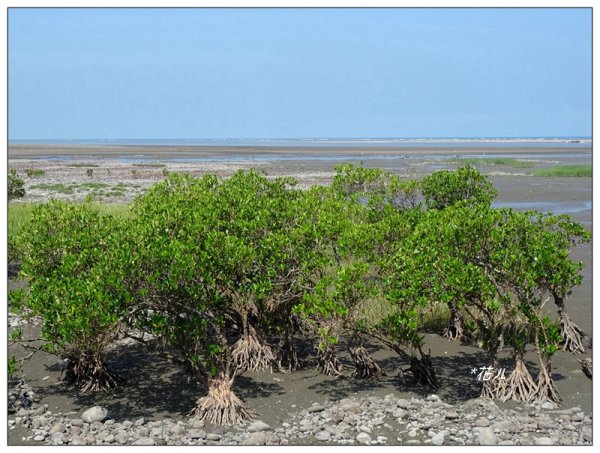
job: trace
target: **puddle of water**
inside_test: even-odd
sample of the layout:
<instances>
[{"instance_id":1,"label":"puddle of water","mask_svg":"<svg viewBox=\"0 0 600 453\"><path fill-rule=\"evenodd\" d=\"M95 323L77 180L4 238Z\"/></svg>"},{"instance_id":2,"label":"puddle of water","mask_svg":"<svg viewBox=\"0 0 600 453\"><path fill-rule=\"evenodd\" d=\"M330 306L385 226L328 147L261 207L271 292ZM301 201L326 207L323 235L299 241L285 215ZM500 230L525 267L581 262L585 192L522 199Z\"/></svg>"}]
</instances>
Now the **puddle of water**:
<instances>
[{"instance_id":1,"label":"puddle of water","mask_svg":"<svg viewBox=\"0 0 600 453\"><path fill-rule=\"evenodd\" d=\"M513 201L507 202L493 202L491 206L498 208L507 207L511 207L516 210L522 211L533 210L540 212L551 212L556 215L561 214L572 214L586 211L592 209L592 201L574 202L547 202L543 201L537 202Z\"/></svg>"}]
</instances>

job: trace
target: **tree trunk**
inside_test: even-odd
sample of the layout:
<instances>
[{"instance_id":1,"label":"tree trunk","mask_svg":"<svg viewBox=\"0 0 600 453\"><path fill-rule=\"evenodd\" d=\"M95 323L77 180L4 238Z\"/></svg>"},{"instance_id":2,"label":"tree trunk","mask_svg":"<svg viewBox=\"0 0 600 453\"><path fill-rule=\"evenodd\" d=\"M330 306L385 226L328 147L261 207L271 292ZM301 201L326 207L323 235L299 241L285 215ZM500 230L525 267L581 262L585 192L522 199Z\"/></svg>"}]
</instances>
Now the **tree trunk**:
<instances>
[{"instance_id":1,"label":"tree trunk","mask_svg":"<svg viewBox=\"0 0 600 453\"><path fill-rule=\"evenodd\" d=\"M413 375L415 384L427 385L433 388L439 388L440 386L432 362L430 353L425 353L419 349L421 360L414 357L411 360L410 367L409 369Z\"/></svg>"},{"instance_id":2,"label":"tree trunk","mask_svg":"<svg viewBox=\"0 0 600 453\"><path fill-rule=\"evenodd\" d=\"M272 370L272 364L276 360L270 347L261 341L255 329L250 325L247 312L243 312L242 317L243 321L242 325L243 329L242 336L234 345L231 353L234 364L239 368L243 370L256 371L262 371L267 369Z\"/></svg>"},{"instance_id":3,"label":"tree trunk","mask_svg":"<svg viewBox=\"0 0 600 453\"><path fill-rule=\"evenodd\" d=\"M378 378L385 375L385 373L375 361L370 356L368 352L364 347L360 339L355 338L353 346L350 346L349 351L352 358L355 364L355 369L353 373L353 377L364 378Z\"/></svg>"},{"instance_id":4,"label":"tree trunk","mask_svg":"<svg viewBox=\"0 0 600 453\"><path fill-rule=\"evenodd\" d=\"M335 354L333 346L327 343L321 345L321 347L318 346L317 349L318 368L319 372L325 375L341 375L342 366Z\"/></svg>"},{"instance_id":5,"label":"tree trunk","mask_svg":"<svg viewBox=\"0 0 600 453\"><path fill-rule=\"evenodd\" d=\"M444 329L443 336L447 338L452 341L456 341L461 340L464 336L464 321L458 310L456 306L452 305L451 310L451 316L447 327Z\"/></svg>"},{"instance_id":6,"label":"tree trunk","mask_svg":"<svg viewBox=\"0 0 600 453\"><path fill-rule=\"evenodd\" d=\"M562 398L552 379L551 372L551 364L549 359L546 360L538 353L540 367L540 371L538 377L538 390L536 398L541 404L545 401L550 401L558 405L560 405Z\"/></svg>"},{"instance_id":7,"label":"tree trunk","mask_svg":"<svg viewBox=\"0 0 600 453\"><path fill-rule=\"evenodd\" d=\"M68 385L73 385L77 386L82 394L99 390L106 390L117 387L122 381L117 375L108 368L104 361L102 353L91 351L80 352L78 357L69 359L67 366L61 377L62 382Z\"/></svg>"},{"instance_id":8,"label":"tree trunk","mask_svg":"<svg viewBox=\"0 0 600 453\"><path fill-rule=\"evenodd\" d=\"M566 351L574 353L583 353L585 350L583 344L584 333L571 319L565 308L564 299L554 294L554 301L558 308L558 312L560 319L560 332L563 339L562 347L563 351Z\"/></svg>"},{"instance_id":9,"label":"tree trunk","mask_svg":"<svg viewBox=\"0 0 600 453\"><path fill-rule=\"evenodd\" d=\"M224 370L219 370L214 377L208 376L208 394L197 400L196 407L190 411L190 415L201 420L205 420L215 425L226 426L243 425L255 416L234 393L231 388L234 378L229 378L228 373Z\"/></svg>"},{"instance_id":10,"label":"tree trunk","mask_svg":"<svg viewBox=\"0 0 600 453\"><path fill-rule=\"evenodd\" d=\"M276 352L276 361L279 371L283 373L294 371L299 367L299 363L296 350L292 342L291 336L285 331L280 338Z\"/></svg>"},{"instance_id":11,"label":"tree trunk","mask_svg":"<svg viewBox=\"0 0 600 453\"><path fill-rule=\"evenodd\" d=\"M520 401L530 403L534 400L538 390L538 387L526 367L524 362L522 353L515 353L515 368L511 373L509 377L504 381L500 396L502 401L509 401L507 400Z\"/></svg>"}]
</instances>

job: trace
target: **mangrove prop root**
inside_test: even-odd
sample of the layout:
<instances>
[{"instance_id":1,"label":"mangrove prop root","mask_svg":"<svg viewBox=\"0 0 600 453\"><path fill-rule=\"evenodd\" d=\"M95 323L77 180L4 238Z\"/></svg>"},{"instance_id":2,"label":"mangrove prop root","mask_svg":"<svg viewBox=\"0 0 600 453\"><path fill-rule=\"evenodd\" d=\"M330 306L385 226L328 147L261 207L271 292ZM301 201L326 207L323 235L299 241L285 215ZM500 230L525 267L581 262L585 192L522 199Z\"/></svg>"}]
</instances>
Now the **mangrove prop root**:
<instances>
[{"instance_id":1,"label":"mangrove prop root","mask_svg":"<svg viewBox=\"0 0 600 453\"><path fill-rule=\"evenodd\" d=\"M523 360L522 356L517 356L515 360L515 367L508 378L504 381L504 385L500 389L500 399L503 401L520 401L530 403L535 399L538 390L538 386L530 374Z\"/></svg>"},{"instance_id":2,"label":"mangrove prop root","mask_svg":"<svg viewBox=\"0 0 600 453\"><path fill-rule=\"evenodd\" d=\"M335 355L333 348L328 346L323 349L317 347L317 355L318 363L317 368L321 374L328 375L341 375L342 366L341 364Z\"/></svg>"},{"instance_id":3,"label":"mangrove prop root","mask_svg":"<svg viewBox=\"0 0 600 453\"><path fill-rule=\"evenodd\" d=\"M585 375L590 379L592 379L592 359L590 358L585 358L587 359L579 360L578 358L578 360Z\"/></svg>"},{"instance_id":4,"label":"mangrove prop root","mask_svg":"<svg viewBox=\"0 0 600 453\"><path fill-rule=\"evenodd\" d=\"M380 367L369 355L366 349L362 346L358 346L356 347L350 347L349 350L351 356L355 364L355 369L353 376L360 378L377 378L385 375L385 372Z\"/></svg>"},{"instance_id":5,"label":"mangrove prop root","mask_svg":"<svg viewBox=\"0 0 600 453\"><path fill-rule=\"evenodd\" d=\"M110 370L101 358L95 357L87 354L83 354L76 359L69 360L66 368L63 372L60 380L67 385L74 385L79 388L81 394L102 390L116 389L123 380Z\"/></svg>"},{"instance_id":6,"label":"mangrove prop root","mask_svg":"<svg viewBox=\"0 0 600 453\"><path fill-rule=\"evenodd\" d=\"M560 405L562 398L551 376L551 365L540 360L540 371L538 377L538 390L536 400L541 403L545 401L550 401L558 405Z\"/></svg>"},{"instance_id":7,"label":"mangrove prop root","mask_svg":"<svg viewBox=\"0 0 600 453\"><path fill-rule=\"evenodd\" d=\"M461 316L456 310L452 310L451 317L449 321L448 326L444 329L443 334L444 337L452 341L457 341L462 339L465 335L464 328L464 322Z\"/></svg>"},{"instance_id":8,"label":"mangrove prop root","mask_svg":"<svg viewBox=\"0 0 600 453\"><path fill-rule=\"evenodd\" d=\"M222 379L213 379L209 380L209 390L207 395L197 400L196 405L188 414L193 417L210 422L215 425L224 426L228 426L243 425L254 417L254 413L245 407L244 403L235 395L231 389L231 381L224 378Z\"/></svg>"},{"instance_id":9,"label":"mangrove prop root","mask_svg":"<svg viewBox=\"0 0 600 453\"><path fill-rule=\"evenodd\" d=\"M299 366L299 363L296 350L293 345L289 338L283 337L280 341L277 348L276 353L276 361L279 372L286 373L296 370Z\"/></svg>"},{"instance_id":10,"label":"mangrove prop root","mask_svg":"<svg viewBox=\"0 0 600 453\"><path fill-rule=\"evenodd\" d=\"M415 384L427 385L433 388L439 388L440 386L436 376L430 354L425 353L421 353L421 360L414 357L411 360L410 367L409 369L413 375L413 380Z\"/></svg>"},{"instance_id":11,"label":"mangrove prop root","mask_svg":"<svg viewBox=\"0 0 600 453\"><path fill-rule=\"evenodd\" d=\"M267 369L272 370L272 363L276 360L270 347L258 340L257 336L251 335L244 335L234 344L232 351L232 358L235 365L242 370L255 371L262 371Z\"/></svg>"},{"instance_id":12,"label":"mangrove prop root","mask_svg":"<svg viewBox=\"0 0 600 453\"><path fill-rule=\"evenodd\" d=\"M493 377L487 380L483 380L482 390L480 396L481 398L496 399L501 399L504 392L504 386L505 380L497 379L492 378L498 374L498 363L494 360L488 373Z\"/></svg>"},{"instance_id":13,"label":"mangrove prop root","mask_svg":"<svg viewBox=\"0 0 600 453\"><path fill-rule=\"evenodd\" d=\"M574 353L583 353L585 350L583 344L583 339L584 333L571 319L569 315L565 311L561 310L560 315L560 332L563 339L562 347L563 351L568 351Z\"/></svg>"}]
</instances>

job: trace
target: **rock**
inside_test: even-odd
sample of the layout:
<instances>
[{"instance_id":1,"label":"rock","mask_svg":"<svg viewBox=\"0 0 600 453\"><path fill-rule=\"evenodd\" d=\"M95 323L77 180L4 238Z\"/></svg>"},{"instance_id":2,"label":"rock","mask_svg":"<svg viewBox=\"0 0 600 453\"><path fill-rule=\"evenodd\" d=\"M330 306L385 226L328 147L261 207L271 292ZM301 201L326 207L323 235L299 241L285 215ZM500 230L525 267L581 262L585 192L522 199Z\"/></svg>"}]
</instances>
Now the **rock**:
<instances>
[{"instance_id":1,"label":"rock","mask_svg":"<svg viewBox=\"0 0 600 453\"><path fill-rule=\"evenodd\" d=\"M222 436L220 434L214 433L208 433L206 437L207 440L212 441L218 441L220 440Z\"/></svg>"},{"instance_id":2,"label":"rock","mask_svg":"<svg viewBox=\"0 0 600 453\"><path fill-rule=\"evenodd\" d=\"M115 440L117 443L122 445L127 443L128 435L125 431L119 431L115 436Z\"/></svg>"},{"instance_id":3,"label":"rock","mask_svg":"<svg viewBox=\"0 0 600 453\"><path fill-rule=\"evenodd\" d=\"M265 433L261 431L256 431L258 432L254 432L243 441L243 445L265 445L267 439Z\"/></svg>"},{"instance_id":4,"label":"rock","mask_svg":"<svg viewBox=\"0 0 600 453\"><path fill-rule=\"evenodd\" d=\"M86 443L81 437L77 436L74 436L71 438L70 445L75 446L82 446L86 445Z\"/></svg>"},{"instance_id":5,"label":"rock","mask_svg":"<svg viewBox=\"0 0 600 453\"><path fill-rule=\"evenodd\" d=\"M71 426L74 426L81 427L84 425L84 421L80 418L76 419L72 419L70 420Z\"/></svg>"},{"instance_id":6,"label":"rock","mask_svg":"<svg viewBox=\"0 0 600 453\"><path fill-rule=\"evenodd\" d=\"M540 438L535 438L535 445L554 445L554 441L551 438L547 437L538 437Z\"/></svg>"},{"instance_id":7,"label":"rock","mask_svg":"<svg viewBox=\"0 0 600 453\"><path fill-rule=\"evenodd\" d=\"M156 445L156 443L154 439L147 437L143 438L141 438L135 441L133 444L134 445L149 446Z\"/></svg>"},{"instance_id":8,"label":"rock","mask_svg":"<svg viewBox=\"0 0 600 453\"><path fill-rule=\"evenodd\" d=\"M188 431L187 436L188 437L192 439L202 439L206 438L206 434L203 430L197 429L192 429Z\"/></svg>"},{"instance_id":9,"label":"rock","mask_svg":"<svg viewBox=\"0 0 600 453\"><path fill-rule=\"evenodd\" d=\"M396 405L401 408L403 409L407 409L410 405L410 403L408 400L404 399L399 399L396 401Z\"/></svg>"},{"instance_id":10,"label":"rock","mask_svg":"<svg viewBox=\"0 0 600 453\"><path fill-rule=\"evenodd\" d=\"M108 415L108 410L100 406L95 406L85 411L82 415L81 418L84 422L91 423L96 421L100 422L104 420Z\"/></svg>"},{"instance_id":11,"label":"rock","mask_svg":"<svg viewBox=\"0 0 600 453\"><path fill-rule=\"evenodd\" d=\"M135 427L136 426L140 426L144 425L145 421L146 420L142 417L140 418L134 422Z\"/></svg>"},{"instance_id":12,"label":"rock","mask_svg":"<svg viewBox=\"0 0 600 453\"><path fill-rule=\"evenodd\" d=\"M365 432L360 432L356 437L356 441L362 444L367 444L367 445L371 443L371 439L370 435Z\"/></svg>"},{"instance_id":13,"label":"rock","mask_svg":"<svg viewBox=\"0 0 600 453\"><path fill-rule=\"evenodd\" d=\"M316 403L307 409L307 410L308 413L312 413L321 412L325 410L325 407Z\"/></svg>"},{"instance_id":14,"label":"rock","mask_svg":"<svg viewBox=\"0 0 600 453\"><path fill-rule=\"evenodd\" d=\"M64 433L60 432L56 432L52 434L51 441L53 445L62 445L67 442L67 438Z\"/></svg>"},{"instance_id":15,"label":"rock","mask_svg":"<svg viewBox=\"0 0 600 453\"><path fill-rule=\"evenodd\" d=\"M178 435L184 432L185 428L181 425L177 424L170 427L169 430L172 433Z\"/></svg>"},{"instance_id":16,"label":"rock","mask_svg":"<svg viewBox=\"0 0 600 453\"><path fill-rule=\"evenodd\" d=\"M329 440L331 435L327 430L322 430L324 431L319 431L315 436L316 439L321 441L325 441Z\"/></svg>"},{"instance_id":17,"label":"rock","mask_svg":"<svg viewBox=\"0 0 600 453\"><path fill-rule=\"evenodd\" d=\"M204 420L193 420L195 421L191 422L191 426L194 428L196 428L200 429L204 428L205 424Z\"/></svg>"},{"instance_id":18,"label":"rock","mask_svg":"<svg viewBox=\"0 0 600 453\"><path fill-rule=\"evenodd\" d=\"M453 411L448 411L450 412L446 412L445 417L446 419L451 420L455 420L459 418L459 414L457 412Z\"/></svg>"},{"instance_id":19,"label":"rock","mask_svg":"<svg viewBox=\"0 0 600 453\"><path fill-rule=\"evenodd\" d=\"M431 442L435 445L442 445L444 442L444 434L442 431L431 438Z\"/></svg>"},{"instance_id":20,"label":"rock","mask_svg":"<svg viewBox=\"0 0 600 453\"><path fill-rule=\"evenodd\" d=\"M46 437L47 436L41 435L37 435L32 439L35 441L44 441Z\"/></svg>"},{"instance_id":21,"label":"rock","mask_svg":"<svg viewBox=\"0 0 600 453\"><path fill-rule=\"evenodd\" d=\"M554 403L550 401L546 401L540 405L542 409L551 410L556 409L558 406Z\"/></svg>"},{"instance_id":22,"label":"rock","mask_svg":"<svg viewBox=\"0 0 600 453\"><path fill-rule=\"evenodd\" d=\"M488 428L480 428L479 431L478 435L478 439L479 445L497 445L497 439L492 429Z\"/></svg>"},{"instance_id":23,"label":"rock","mask_svg":"<svg viewBox=\"0 0 600 453\"><path fill-rule=\"evenodd\" d=\"M111 434L108 434L104 439L105 442L108 443L113 443L115 440L115 436Z\"/></svg>"},{"instance_id":24,"label":"rock","mask_svg":"<svg viewBox=\"0 0 600 453\"><path fill-rule=\"evenodd\" d=\"M345 411L353 412L357 412L360 408L360 403L354 400L350 399L344 399L340 401L340 408Z\"/></svg>"},{"instance_id":25,"label":"rock","mask_svg":"<svg viewBox=\"0 0 600 453\"><path fill-rule=\"evenodd\" d=\"M65 425L62 423L58 422L51 428L50 433L51 434L57 433L61 433L65 431Z\"/></svg>"},{"instance_id":26,"label":"rock","mask_svg":"<svg viewBox=\"0 0 600 453\"><path fill-rule=\"evenodd\" d=\"M440 398L439 396L435 394L430 394L432 395L428 395L426 399L427 401L431 401L434 402L440 400Z\"/></svg>"},{"instance_id":27,"label":"rock","mask_svg":"<svg viewBox=\"0 0 600 453\"><path fill-rule=\"evenodd\" d=\"M475 426L480 427L487 427L490 425L490 421L487 418L481 417L482 418L478 418L475 422Z\"/></svg>"},{"instance_id":28,"label":"rock","mask_svg":"<svg viewBox=\"0 0 600 453\"><path fill-rule=\"evenodd\" d=\"M264 422L260 420L256 420L249 425L247 429L247 432L259 432L266 431L270 429L270 426L268 425Z\"/></svg>"}]
</instances>

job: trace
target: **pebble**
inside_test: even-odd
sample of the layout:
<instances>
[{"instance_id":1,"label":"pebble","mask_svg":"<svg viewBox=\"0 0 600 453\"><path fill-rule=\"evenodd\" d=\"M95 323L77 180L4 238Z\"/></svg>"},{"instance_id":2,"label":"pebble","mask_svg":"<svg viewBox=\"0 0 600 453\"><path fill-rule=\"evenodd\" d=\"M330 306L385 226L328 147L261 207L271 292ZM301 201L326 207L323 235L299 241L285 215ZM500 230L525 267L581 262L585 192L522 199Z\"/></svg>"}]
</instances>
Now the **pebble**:
<instances>
[{"instance_id":1,"label":"pebble","mask_svg":"<svg viewBox=\"0 0 600 453\"><path fill-rule=\"evenodd\" d=\"M492 429L488 428L480 428L479 431L478 435L478 439L479 445L488 445L486 446L496 445L498 441Z\"/></svg>"},{"instance_id":2,"label":"pebble","mask_svg":"<svg viewBox=\"0 0 600 453\"><path fill-rule=\"evenodd\" d=\"M269 425L264 422L260 420L256 420L249 425L247 429L248 432L259 432L266 431L270 429Z\"/></svg>"},{"instance_id":3,"label":"pebble","mask_svg":"<svg viewBox=\"0 0 600 453\"><path fill-rule=\"evenodd\" d=\"M212 441L218 441L223 437L219 434L215 433L208 433L206 437L207 440Z\"/></svg>"},{"instance_id":4,"label":"pebble","mask_svg":"<svg viewBox=\"0 0 600 453\"><path fill-rule=\"evenodd\" d=\"M442 432L437 434L431 438L431 442L435 445L442 445L444 442L444 433Z\"/></svg>"},{"instance_id":5,"label":"pebble","mask_svg":"<svg viewBox=\"0 0 600 453\"><path fill-rule=\"evenodd\" d=\"M244 446L245 445L265 445L267 440L266 437L265 433L261 431L256 431L258 432L254 432L243 441Z\"/></svg>"},{"instance_id":6,"label":"pebble","mask_svg":"<svg viewBox=\"0 0 600 453\"><path fill-rule=\"evenodd\" d=\"M540 437L535 439L535 445L554 445L554 441L551 438L547 437Z\"/></svg>"},{"instance_id":7,"label":"pebble","mask_svg":"<svg viewBox=\"0 0 600 453\"><path fill-rule=\"evenodd\" d=\"M369 434L365 432L360 432L356 437L356 441L362 444L370 444L371 442L371 438Z\"/></svg>"},{"instance_id":8,"label":"pebble","mask_svg":"<svg viewBox=\"0 0 600 453\"><path fill-rule=\"evenodd\" d=\"M480 427L487 427L490 425L490 421L487 418L481 417L482 418L478 418L475 422L475 426Z\"/></svg>"},{"instance_id":9,"label":"pebble","mask_svg":"<svg viewBox=\"0 0 600 453\"><path fill-rule=\"evenodd\" d=\"M154 439L150 438L141 438L137 440L132 444L134 445L149 446L156 445L156 443Z\"/></svg>"},{"instance_id":10,"label":"pebble","mask_svg":"<svg viewBox=\"0 0 600 453\"><path fill-rule=\"evenodd\" d=\"M105 419L108 415L108 410L100 406L94 406L83 413L81 417L84 422L91 423L97 421L99 422Z\"/></svg>"}]
</instances>

